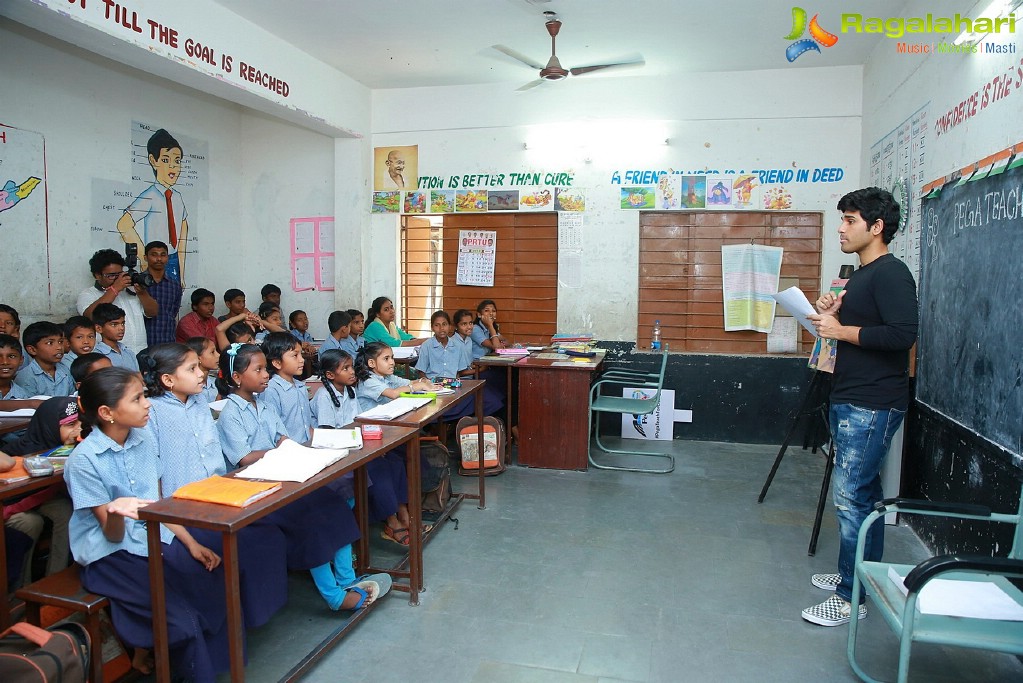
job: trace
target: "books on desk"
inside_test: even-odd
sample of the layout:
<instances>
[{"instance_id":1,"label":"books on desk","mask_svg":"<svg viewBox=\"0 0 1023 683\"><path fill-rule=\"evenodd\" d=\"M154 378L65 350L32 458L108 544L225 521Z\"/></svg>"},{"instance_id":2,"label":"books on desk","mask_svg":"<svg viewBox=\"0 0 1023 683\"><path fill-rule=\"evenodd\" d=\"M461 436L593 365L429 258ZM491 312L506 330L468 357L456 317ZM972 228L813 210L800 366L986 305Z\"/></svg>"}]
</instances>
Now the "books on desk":
<instances>
[{"instance_id":1,"label":"books on desk","mask_svg":"<svg viewBox=\"0 0 1023 683\"><path fill-rule=\"evenodd\" d=\"M215 475L208 478L187 484L176 490L172 496L174 498L227 505L235 507L245 507L273 493L281 488L281 484L277 482L258 482Z\"/></svg>"},{"instance_id":2,"label":"books on desk","mask_svg":"<svg viewBox=\"0 0 1023 683\"><path fill-rule=\"evenodd\" d=\"M318 428L313 430L313 436L311 444L313 448L338 449L361 449L363 446L363 440L361 430L357 428L341 429L322 429Z\"/></svg>"},{"instance_id":3,"label":"books on desk","mask_svg":"<svg viewBox=\"0 0 1023 683\"><path fill-rule=\"evenodd\" d=\"M406 397L400 397L389 402L375 407L359 414L355 418L387 420L392 420L425 405L435 399L428 397L416 398Z\"/></svg>"},{"instance_id":4,"label":"books on desk","mask_svg":"<svg viewBox=\"0 0 1023 683\"><path fill-rule=\"evenodd\" d=\"M281 445L268 451L261 459L239 471L235 476L247 479L259 479L269 481L283 481L304 482L347 455L348 449L309 448L287 438Z\"/></svg>"},{"instance_id":5,"label":"books on desk","mask_svg":"<svg viewBox=\"0 0 1023 683\"><path fill-rule=\"evenodd\" d=\"M393 347L392 352L394 359L397 360L410 359L418 355L418 347Z\"/></svg>"},{"instance_id":6,"label":"books on desk","mask_svg":"<svg viewBox=\"0 0 1023 683\"><path fill-rule=\"evenodd\" d=\"M590 333L560 333L552 336L552 344L570 343L579 342L589 342L593 341L593 335Z\"/></svg>"},{"instance_id":7,"label":"books on desk","mask_svg":"<svg viewBox=\"0 0 1023 683\"><path fill-rule=\"evenodd\" d=\"M496 353L501 356L509 356L522 357L529 354L529 350L521 347L513 347L509 348L496 349Z\"/></svg>"}]
</instances>

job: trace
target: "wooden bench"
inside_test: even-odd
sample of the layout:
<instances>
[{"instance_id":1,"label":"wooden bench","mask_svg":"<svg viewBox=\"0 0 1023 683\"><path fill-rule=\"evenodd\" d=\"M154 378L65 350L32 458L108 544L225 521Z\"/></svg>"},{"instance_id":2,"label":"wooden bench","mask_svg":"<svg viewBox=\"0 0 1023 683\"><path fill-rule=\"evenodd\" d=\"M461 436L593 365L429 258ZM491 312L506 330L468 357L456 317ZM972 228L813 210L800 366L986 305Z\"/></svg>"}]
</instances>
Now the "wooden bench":
<instances>
[{"instance_id":1,"label":"wooden bench","mask_svg":"<svg viewBox=\"0 0 1023 683\"><path fill-rule=\"evenodd\" d=\"M94 683L103 683L102 637L100 629L100 611L110 604L106 597L89 593L82 587L79 577L77 564L62 571L43 578L16 591L16 597L25 601L25 617L28 622L35 625L40 625L40 607L44 605L62 608L85 615L85 626L90 636L91 643L90 662L90 680Z\"/></svg>"}]
</instances>

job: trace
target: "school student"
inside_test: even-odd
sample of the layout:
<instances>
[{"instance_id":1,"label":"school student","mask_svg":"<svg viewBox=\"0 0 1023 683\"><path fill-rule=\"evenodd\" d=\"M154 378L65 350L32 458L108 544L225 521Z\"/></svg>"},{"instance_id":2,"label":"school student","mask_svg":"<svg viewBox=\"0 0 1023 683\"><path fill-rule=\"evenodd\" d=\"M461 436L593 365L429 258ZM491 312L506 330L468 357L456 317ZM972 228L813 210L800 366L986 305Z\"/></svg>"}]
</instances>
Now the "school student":
<instances>
[{"instance_id":1,"label":"school student","mask_svg":"<svg viewBox=\"0 0 1023 683\"><path fill-rule=\"evenodd\" d=\"M182 486L211 476L226 474L227 468L216 427L204 395L205 377L197 354L185 345L172 343L152 347L141 354L143 373L150 399L150 419L146 428L155 438L163 468L161 497L169 497ZM264 625L287 601L286 540L280 528L270 522L261 520L242 529L238 537L241 600L245 624L250 628ZM223 538L216 532L192 531L196 539L219 553Z\"/></svg>"},{"instance_id":2,"label":"school student","mask_svg":"<svg viewBox=\"0 0 1023 683\"><path fill-rule=\"evenodd\" d=\"M218 371L220 354L214 342L204 337L193 337L186 341L186 346L197 354L200 368L204 374L202 395L210 402L218 400L219 396L215 383L217 371Z\"/></svg>"},{"instance_id":3,"label":"school student","mask_svg":"<svg viewBox=\"0 0 1023 683\"><path fill-rule=\"evenodd\" d=\"M22 365L22 347L17 338L6 334L0 334L0 410L8 411L23 408L37 408L42 401L41 399L29 399L32 395L16 383L16 377Z\"/></svg>"},{"instance_id":4,"label":"school student","mask_svg":"<svg viewBox=\"0 0 1023 683\"><path fill-rule=\"evenodd\" d=\"M365 330L366 324L364 313L356 309L349 309L344 311L350 316L351 320L349 328L350 334L348 343L342 343L342 349L350 353L354 359L358 351L364 347L366 341L363 335Z\"/></svg>"},{"instance_id":5,"label":"school student","mask_svg":"<svg viewBox=\"0 0 1023 683\"><path fill-rule=\"evenodd\" d=\"M289 313L289 328L292 335L298 340L303 343L303 350L308 352L307 345L311 345L315 341L313 337L309 332L309 323L308 316L305 311L298 309Z\"/></svg>"},{"instance_id":6,"label":"school student","mask_svg":"<svg viewBox=\"0 0 1023 683\"><path fill-rule=\"evenodd\" d=\"M114 367L119 367L138 372L139 368L136 356L136 351L123 344L121 340L125 335L125 312L119 307L114 304L103 303L95 307L92 318L99 338L95 350L108 358Z\"/></svg>"},{"instance_id":7,"label":"school student","mask_svg":"<svg viewBox=\"0 0 1023 683\"><path fill-rule=\"evenodd\" d=\"M261 400L274 408L284 423L288 437L300 443L310 442L314 425L308 392L305 383L297 379L304 367L301 343L290 334L285 332L273 332L268 334L261 344L261 348L267 360L267 369L271 376L267 389L261 396Z\"/></svg>"},{"instance_id":8,"label":"school student","mask_svg":"<svg viewBox=\"0 0 1023 683\"><path fill-rule=\"evenodd\" d=\"M378 574L360 580L353 572L350 544L359 538L359 529L349 506L331 491L321 487L273 514L273 521L280 526L288 540L287 561L289 570L308 569L319 592L332 610L358 610L389 591L391 582L387 574ZM269 385L266 356L256 344L231 344L221 356L217 388L229 400L216 423L225 457L233 467L245 466L257 461L287 438L287 429L274 408L258 398Z\"/></svg>"},{"instance_id":9,"label":"school student","mask_svg":"<svg viewBox=\"0 0 1023 683\"><path fill-rule=\"evenodd\" d=\"M261 329L261 321L257 315L248 311L243 312L227 317L222 316L215 332L215 339L218 351L222 351L233 343L255 343L256 330Z\"/></svg>"},{"instance_id":10,"label":"school student","mask_svg":"<svg viewBox=\"0 0 1023 683\"><path fill-rule=\"evenodd\" d=\"M0 304L0 334L5 334L16 338L20 338L20 327L21 323L18 311L8 304Z\"/></svg>"},{"instance_id":11,"label":"school student","mask_svg":"<svg viewBox=\"0 0 1023 683\"><path fill-rule=\"evenodd\" d=\"M74 391L74 384L69 371L61 362L63 355L63 333L61 327L55 323L47 321L38 321L27 326L23 335L24 350L33 358L18 373L15 380L27 397L38 395L52 396L70 396Z\"/></svg>"},{"instance_id":12,"label":"school student","mask_svg":"<svg viewBox=\"0 0 1023 683\"><path fill-rule=\"evenodd\" d=\"M276 305L269 301L264 301L259 307L258 312L259 322L261 329L257 331L256 338L256 343L261 343L266 336L273 332L287 332L283 326L283 320L280 308Z\"/></svg>"},{"instance_id":13,"label":"school student","mask_svg":"<svg viewBox=\"0 0 1023 683\"><path fill-rule=\"evenodd\" d=\"M453 321L455 332L451 337L452 341L457 344L462 354L460 376L466 376L474 374L472 366L474 360L472 350L472 342L471 335L474 322L474 317L472 312L466 309L458 309L453 316Z\"/></svg>"},{"instance_id":14,"label":"school student","mask_svg":"<svg viewBox=\"0 0 1023 683\"><path fill-rule=\"evenodd\" d=\"M342 349L348 351L350 356L354 358L355 353L351 353L349 349L350 345L349 341L351 337L350 331L351 317L346 311L333 311L328 317L327 321L329 334L318 350L318 355L321 359L326 352L333 349Z\"/></svg>"},{"instance_id":15,"label":"school student","mask_svg":"<svg viewBox=\"0 0 1023 683\"><path fill-rule=\"evenodd\" d=\"M133 648L153 648L151 588L149 579L147 525L139 521L138 510L158 498L162 465L153 436L146 429L150 406L143 383L136 373L120 368L105 368L87 377L80 386L84 438L67 460L64 476L75 508L70 523L70 549L79 566L83 588L110 599L113 624L122 641ZM203 683L215 681L217 673L228 669L224 580L219 555L197 542L183 526L160 525L164 571L168 637L172 671L177 675Z\"/></svg>"},{"instance_id":16,"label":"school student","mask_svg":"<svg viewBox=\"0 0 1023 683\"><path fill-rule=\"evenodd\" d=\"M73 315L63 324L62 329L66 347L61 363L69 369L73 361L80 355L93 352L96 342L96 332L94 323L90 319L80 315Z\"/></svg>"},{"instance_id":17,"label":"school student","mask_svg":"<svg viewBox=\"0 0 1023 683\"><path fill-rule=\"evenodd\" d=\"M500 333L500 329L497 319L497 308L494 300L484 299L477 306L477 316L471 334L474 360L499 349L506 348L507 344L505 339Z\"/></svg>"},{"instance_id":18,"label":"school student","mask_svg":"<svg viewBox=\"0 0 1023 683\"><path fill-rule=\"evenodd\" d=\"M370 522L384 521L382 537L403 546L409 545L408 484L403 452L391 451L383 456L373 460L366 466L372 485L368 488ZM323 385L313 398L313 410L316 424L322 427L341 428L351 424L359 410L354 388L357 381L352 358L345 352L339 349L331 349L320 359Z\"/></svg>"},{"instance_id":19,"label":"school student","mask_svg":"<svg viewBox=\"0 0 1023 683\"><path fill-rule=\"evenodd\" d=\"M392 347L405 346L420 346L426 338L416 338L402 329L398 328L395 322L396 314L393 302L388 297L377 297L373 302L366 318L367 324L363 335L367 344L371 342L382 342Z\"/></svg>"},{"instance_id":20,"label":"school student","mask_svg":"<svg viewBox=\"0 0 1023 683\"><path fill-rule=\"evenodd\" d=\"M356 392L359 402L360 413L379 405L383 405L398 397L406 389L426 391L436 391L442 387L426 379L409 380L394 374L395 364L391 347L384 342L368 342L355 358L355 372L359 381Z\"/></svg>"},{"instance_id":21,"label":"school student","mask_svg":"<svg viewBox=\"0 0 1023 683\"><path fill-rule=\"evenodd\" d=\"M445 378L454 379L459 375L460 371L465 370L462 345L453 341L450 337L451 318L443 309L433 313L431 317L431 328L434 333L433 337L426 340L420 347L418 359L415 367L421 378Z\"/></svg>"},{"instance_id":22,"label":"school student","mask_svg":"<svg viewBox=\"0 0 1023 683\"><path fill-rule=\"evenodd\" d=\"M230 288L223 294L223 299L228 310L225 315L219 316L218 321L223 322L230 318L249 313L246 304L246 296L242 290L235 288Z\"/></svg>"},{"instance_id":23,"label":"school student","mask_svg":"<svg viewBox=\"0 0 1023 683\"><path fill-rule=\"evenodd\" d=\"M204 288L197 288L190 296L192 312L185 315L178 321L172 341L183 343L192 337L206 337L212 341L216 341L216 333L218 326L218 322L214 317L215 296L213 292Z\"/></svg>"}]
</instances>

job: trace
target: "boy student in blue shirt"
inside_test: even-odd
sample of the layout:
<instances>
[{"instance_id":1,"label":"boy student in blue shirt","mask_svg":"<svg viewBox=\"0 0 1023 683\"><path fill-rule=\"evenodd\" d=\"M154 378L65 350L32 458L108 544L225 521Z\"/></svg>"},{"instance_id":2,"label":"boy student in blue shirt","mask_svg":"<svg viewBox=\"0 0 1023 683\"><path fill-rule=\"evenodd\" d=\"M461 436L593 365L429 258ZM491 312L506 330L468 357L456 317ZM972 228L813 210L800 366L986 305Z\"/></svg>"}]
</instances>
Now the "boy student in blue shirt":
<instances>
[{"instance_id":1,"label":"boy student in blue shirt","mask_svg":"<svg viewBox=\"0 0 1023 683\"><path fill-rule=\"evenodd\" d=\"M350 351L351 344L349 341L351 337L350 330L351 318L348 312L342 311L334 311L328 317L327 321L329 333L326 339L320 346L318 350L318 355L321 360L324 353L332 349L338 349L345 350L353 359L356 354Z\"/></svg>"},{"instance_id":2,"label":"boy student in blue shirt","mask_svg":"<svg viewBox=\"0 0 1023 683\"><path fill-rule=\"evenodd\" d=\"M99 339L94 350L106 356L114 367L120 367L139 373L139 367L134 350L121 343L125 333L125 311L114 304L98 304L93 312L93 319Z\"/></svg>"},{"instance_id":3,"label":"boy student in blue shirt","mask_svg":"<svg viewBox=\"0 0 1023 683\"><path fill-rule=\"evenodd\" d=\"M69 318L63 325L63 334L69 348L64 354L61 362L70 370L71 365L75 359L82 355L90 353L94 350L96 343L96 331L95 326L91 319L80 315L76 315Z\"/></svg>"},{"instance_id":4,"label":"boy student in blue shirt","mask_svg":"<svg viewBox=\"0 0 1023 683\"><path fill-rule=\"evenodd\" d=\"M464 365L464 357L462 344L454 341L450 338L450 318L445 311L439 310L431 315L431 328L435 336L425 341L420 347L418 360L415 367L421 378L436 378L441 377L454 379L468 366Z\"/></svg>"},{"instance_id":5,"label":"boy student in blue shirt","mask_svg":"<svg viewBox=\"0 0 1023 683\"><path fill-rule=\"evenodd\" d=\"M366 342L363 334L365 330L365 317L363 313L356 309L348 309L347 312L351 319L349 327L350 332L349 336L350 338L348 343L342 345L342 350L349 352L353 359L358 351L364 347Z\"/></svg>"},{"instance_id":6,"label":"boy student in blue shirt","mask_svg":"<svg viewBox=\"0 0 1023 683\"><path fill-rule=\"evenodd\" d=\"M18 372L15 381L28 396L38 395L53 396L68 396L75 392L74 383L68 368L61 364L64 353L63 346L63 333L61 327L55 323L47 321L39 321L28 326L23 335L24 348L33 359Z\"/></svg>"},{"instance_id":7,"label":"boy student in blue shirt","mask_svg":"<svg viewBox=\"0 0 1023 683\"><path fill-rule=\"evenodd\" d=\"M26 392L22 387L15 383L15 379L22 365L22 347L17 338L7 334L0 334L0 410L8 411L24 408L37 408L43 401L39 399L29 399L32 394Z\"/></svg>"}]
</instances>

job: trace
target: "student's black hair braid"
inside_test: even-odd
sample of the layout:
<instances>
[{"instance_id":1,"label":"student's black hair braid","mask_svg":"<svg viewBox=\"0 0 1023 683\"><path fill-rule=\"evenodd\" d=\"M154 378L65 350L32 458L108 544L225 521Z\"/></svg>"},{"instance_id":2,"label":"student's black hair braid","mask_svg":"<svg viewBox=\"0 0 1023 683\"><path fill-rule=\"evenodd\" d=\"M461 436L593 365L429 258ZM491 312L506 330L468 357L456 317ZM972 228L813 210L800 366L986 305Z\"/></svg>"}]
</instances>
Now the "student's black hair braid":
<instances>
[{"instance_id":1,"label":"student's black hair braid","mask_svg":"<svg viewBox=\"0 0 1023 683\"><path fill-rule=\"evenodd\" d=\"M320 359L320 370L324 378L323 386L325 387L330 398L335 407L340 407L340 401L336 394L332 382L326 379L326 372L336 372L341 363L346 360L351 360L351 356L346 351L339 349L330 349L325 351ZM346 391L349 398L355 399L355 392L353 386L347 386Z\"/></svg>"}]
</instances>

